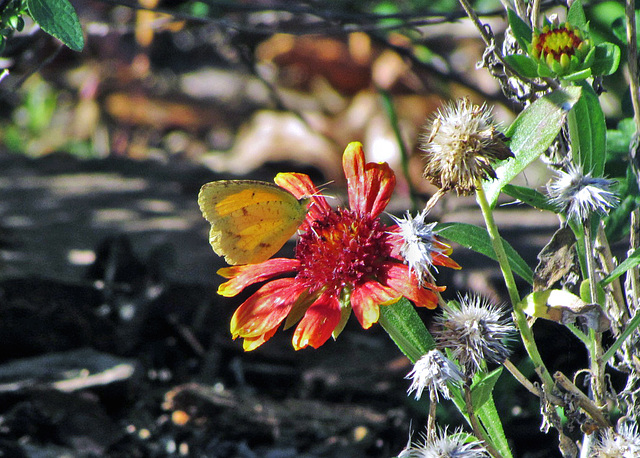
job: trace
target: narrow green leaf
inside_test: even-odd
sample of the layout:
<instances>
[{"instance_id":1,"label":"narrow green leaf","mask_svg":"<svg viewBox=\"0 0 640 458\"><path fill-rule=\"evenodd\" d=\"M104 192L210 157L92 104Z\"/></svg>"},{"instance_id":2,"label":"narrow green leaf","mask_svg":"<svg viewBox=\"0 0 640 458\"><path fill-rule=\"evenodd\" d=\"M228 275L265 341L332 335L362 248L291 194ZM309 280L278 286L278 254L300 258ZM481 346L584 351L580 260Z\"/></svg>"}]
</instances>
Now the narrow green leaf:
<instances>
[{"instance_id":1,"label":"narrow green leaf","mask_svg":"<svg viewBox=\"0 0 640 458\"><path fill-rule=\"evenodd\" d=\"M407 299L403 298L395 304L380 306L380 315L379 322L401 351L414 363L422 356L431 350L435 348L435 341L416 312L414 307Z\"/></svg>"},{"instance_id":2,"label":"narrow green leaf","mask_svg":"<svg viewBox=\"0 0 640 458\"><path fill-rule=\"evenodd\" d=\"M480 425L484 430L491 444L499 451L501 456L505 458L510 458L513 456L510 449L493 398L492 391L498 378L502 371L502 368L498 368L489 374L475 375L472 387L472 403L474 407L474 412L480 421ZM452 400L460 412L465 418L468 423L470 423L466 408L463 388L454 387L451 391L452 395Z\"/></svg>"},{"instance_id":3,"label":"narrow green leaf","mask_svg":"<svg viewBox=\"0 0 640 458\"><path fill-rule=\"evenodd\" d=\"M548 197L536 190L530 188L508 184L504 186L502 191L508 195L538 209L558 213L557 208L549 202Z\"/></svg>"},{"instance_id":4,"label":"narrow green leaf","mask_svg":"<svg viewBox=\"0 0 640 458\"><path fill-rule=\"evenodd\" d=\"M75 51L81 51L84 46L84 39L81 26L77 15L74 8L68 0L27 0L28 11L36 23L47 33L58 39L71 49Z\"/></svg>"},{"instance_id":5,"label":"narrow green leaf","mask_svg":"<svg viewBox=\"0 0 640 458\"><path fill-rule=\"evenodd\" d=\"M606 138L606 125L604 115L596 93L588 83L582 81L582 95L575 105L568 118L572 149L574 156L574 161L582 166L585 173L590 173L595 177L602 177L604 173Z\"/></svg>"},{"instance_id":6,"label":"narrow green leaf","mask_svg":"<svg viewBox=\"0 0 640 458\"><path fill-rule=\"evenodd\" d=\"M532 39L532 30L527 23L522 20L513 9L508 9L508 21L515 38L520 46L522 50L527 51Z\"/></svg>"},{"instance_id":7,"label":"narrow green leaf","mask_svg":"<svg viewBox=\"0 0 640 458\"><path fill-rule=\"evenodd\" d=\"M600 282L603 286L608 284L632 268L640 264L640 248L637 249L630 255L621 263L606 277Z\"/></svg>"},{"instance_id":8,"label":"narrow green leaf","mask_svg":"<svg viewBox=\"0 0 640 458\"><path fill-rule=\"evenodd\" d=\"M567 14L567 22L576 28L585 29L587 25L587 20L580 0L575 0L571 5Z\"/></svg>"},{"instance_id":9,"label":"narrow green leaf","mask_svg":"<svg viewBox=\"0 0 640 458\"><path fill-rule=\"evenodd\" d=\"M498 179L485 182L484 188L490 205L494 207L503 186L507 184L550 146L560 131L568 112L572 109L580 97L581 87L571 87L563 89L559 89L539 99L522 112L504 134L511 139L510 147L516 158L504 161L495 168Z\"/></svg>"},{"instance_id":10,"label":"narrow green leaf","mask_svg":"<svg viewBox=\"0 0 640 458\"><path fill-rule=\"evenodd\" d=\"M496 408L492 394L489 400L480 407L476 413L486 431L491 438L494 446L504 458L509 458L513 457L503 428L501 419Z\"/></svg>"},{"instance_id":11,"label":"narrow green leaf","mask_svg":"<svg viewBox=\"0 0 640 458\"><path fill-rule=\"evenodd\" d=\"M514 54L510 55L504 56L504 60L516 71L522 76L528 78L536 78L538 74L537 70L538 64L529 57L522 54Z\"/></svg>"},{"instance_id":12,"label":"narrow green leaf","mask_svg":"<svg viewBox=\"0 0 640 458\"><path fill-rule=\"evenodd\" d=\"M489 373L478 373L474 376L474 380L471 388L472 398L471 396L473 406L475 411L484 405L488 401L490 400L495 385L504 368L499 367L498 368Z\"/></svg>"},{"instance_id":13,"label":"narrow green leaf","mask_svg":"<svg viewBox=\"0 0 640 458\"><path fill-rule=\"evenodd\" d=\"M596 45L595 50L595 55L593 64L591 66L592 73L595 75L601 75L605 76L613 74L618 68L621 56L621 52L619 47L612 43L607 42Z\"/></svg>"},{"instance_id":14,"label":"narrow green leaf","mask_svg":"<svg viewBox=\"0 0 640 458\"><path fill-rule=\"evenodd\" d=\"M566 75L562 77L562 80L567 81L579 81L583 80L592 76L592 72L591 68L587 68L582 70Z\"/></svg>"},{"instance_id":15,"label":"narrow green leaf","mask_svg":"<svg viewBox=\"0 0 640 458\"><path fill-rule=\"evenodd\" d=\"M436 232L444 238L457 243L465 247L482 254L495 260L497 259L488 234L485 229L469 224L452 222L454 223L441 223L436 226ZM514 274L515 273L530 284L533 284L533 271L515 250L503 239L505 251Z\"/></svg>"}]
</instances>

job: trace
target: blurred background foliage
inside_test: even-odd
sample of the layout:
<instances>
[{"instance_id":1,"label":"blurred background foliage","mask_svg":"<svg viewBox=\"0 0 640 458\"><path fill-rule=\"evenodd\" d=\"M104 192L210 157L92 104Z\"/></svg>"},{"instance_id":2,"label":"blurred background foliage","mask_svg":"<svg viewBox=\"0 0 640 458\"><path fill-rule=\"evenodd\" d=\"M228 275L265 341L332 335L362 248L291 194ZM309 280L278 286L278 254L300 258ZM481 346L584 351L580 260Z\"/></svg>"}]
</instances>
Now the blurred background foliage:
<instances>
[{"instance_id":1,"label":"blurred background foliage","mask_svg":"<svg viewBox=\"0 0 640 458\"><path fill-rule=\"evenodd\" d=\"M34 156L63 151L83 157L103 157L114 154L140 158L186 157L203 161L216 170L241 174L267 160L300 158L294 151L302 145L311 164L335 179L336 168L330 164L349 140L369 141L374 158L397 163L398 148L380 107L377 89L389 91L395 102L404 141L412 148L418 133L417 128L444 99L470 94L473 98L497 104L496 116L507 124L520 109L507 102L486 70L475 68L484 48L456 0L290 2L234 1L73 1L84 31L86 47L76 54L42 31L26 15L24 28L9 35L0 65L6 70L0 88L0 141L9 151ZM624 7L617 1L585 6L596 42L609 40L625 46L619 23ZM630 105L621 70L605 81L604 109L612 128L630 113ZM475 8L499 37L507 25L499 0L474 1ZM563 10L554 2L542 2L547 14Z\"/></svg>"}]
</instances>

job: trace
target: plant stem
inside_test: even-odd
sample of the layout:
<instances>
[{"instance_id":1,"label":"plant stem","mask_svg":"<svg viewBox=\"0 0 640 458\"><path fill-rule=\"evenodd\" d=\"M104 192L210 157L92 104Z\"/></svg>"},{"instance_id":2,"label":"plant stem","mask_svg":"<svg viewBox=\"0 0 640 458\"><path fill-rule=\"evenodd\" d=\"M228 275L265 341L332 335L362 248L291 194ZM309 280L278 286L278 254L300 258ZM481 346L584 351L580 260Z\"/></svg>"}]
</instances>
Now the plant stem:
<instances>
[{"instance_id":1,"label":"plant stem","mask_svg":"<svg viewBox=\"0 0 640 458\"><path fill-rule=\"evenodd\" d=\"M588 347L592 377L592 386L594 400L598 406L604 405L604 369L601 360L602 353L601 338L601 333L597 332L593 329L589 329L589 343ZM597 288L597 280L594 262L595 260L595 254L593 246L591 226L592 218L587 218L584 225L585 258L586 262L589 284L590 302L595 305L598 301Z\"/></svg>"},{"instance_id":2,"label":"plant stem","mask_svg":"<svg viewBox=\"0 0 640 458\"><path fill-rule=\"evenodd\" d=\"M630 321L625 329L607 351L602 355L600 359L602 364L606 364L606 363L615 353L623 344L628 337L637 329L640 324L640 313L636 313L636 314Z\"/></svg>"},{"instance_id":3,"label":"plant stem","mask_svg":"<svg viewBox=\"0 0 640 458\"><path fill-rule=\"evenodd\" d=\"M546 388L546 392L552 392L554 383L552 378L543 362L534 339L532 331L528 324L526 316L520 306L520 297L516 286L514 277L506 255L500 234L493 218L492 211L488 203L482 186L478 185L476 192L476 199L481 209L485 222L486 228L502 272L505 283L508 290L513 309L513 314L525 348L534 365L537 369Z\"/></svg>"}]
</instances>

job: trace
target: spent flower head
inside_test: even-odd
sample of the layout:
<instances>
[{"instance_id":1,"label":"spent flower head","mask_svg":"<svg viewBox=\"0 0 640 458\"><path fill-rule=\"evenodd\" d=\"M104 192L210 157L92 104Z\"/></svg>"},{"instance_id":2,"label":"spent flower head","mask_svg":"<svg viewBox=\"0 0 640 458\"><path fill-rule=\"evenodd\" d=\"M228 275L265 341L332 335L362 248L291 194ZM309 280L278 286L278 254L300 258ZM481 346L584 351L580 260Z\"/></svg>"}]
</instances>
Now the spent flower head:
<instances>
[{"instance_id":1,"label":"spent flower head","mask_svg":"<svg viewBox=\"0 0 640 458\"><path fill-rule=\"evenodd\" d=\"M549 185L549 194L551 202L557 207L559 211L564 211L569 219L584 221L594 212L602 214L607 214L609 210L617 206L619 200L617 196L612 190L615 182L604 178L593 178L589 173L585 174L579 166L571 164L566 171L559 171L557 178Z\"/></svg>"},{"instance_id":2,"label":"spent flower head","mask_svg":"<svg viewBox=\"0 0 640 458\"><path fill-rule=\"evenodd\" d=\"M505 142L505 137L496 128L491 116L491 110L486 104L474 105L467 97L447 104L439 110L426 132L420 139L419 146L425 154L426 164L423 176L443 191L456 190L458 195L466 195L474 192L483 180L497 178L492 163L514 156Z\"/></svg>"},{"instance_id":3,"label":"spent flower head","mask_svg":"<svg viewBox=\"0 0 640 458\"><path fill-rule=\"evenodd\" d=\"M636 423L628 422L624 422L617 427L617 432L610 428L605 431L595 445L590 456L592 458L630 458L640 456L640 437Z\"/></svg>"},{"instance_id":4,"label":"spent flower head","mask_svg":"<svg viewBox=\"0 0 640 458\"><path fill-rule=\"evenodd\" d=\"M428 211L424 210L412 218L408 210L404 217L400 218L390 215L397 225L399 231L395 232L401 239L400 253L410 270L415 276L421 286L429 282L431 278L431 268L437 271L434 265L436 262L441 265L456 269L460 269L459 265L448 257L452 251L451 247L442 242L434 230L436 223L427 224L425 221Z\"/></svg>"},{"instance_id":5,"label":"spent flower head","mask_svg":"<svg viewBox=\"0 0 640 458\"><path fill-rule=\"evenodd\" d=\"M444 313L436 319L440 326L434 335L440 346L450 350L452 358L458 361L469 375L485 368L486 363L503 363L510 353L503 340L512 338L515 328L504 307L495 305L478 296L459 297L459 307L449 305L444 309Z\"/></svg>"},{"instance_id":6,"label":"spent flower head","mask_svg":"<svg viewBox=\"0 0 640 458\"><path fill-rule=\"evenodd\" d=\"M421 434L419 440L410 442L408 446L398 454L398 458L484 458L489 457L489 454L479 441L458 429L450 435L445 428L431 434Z\"/></svg>"},{"instance_id":7,"label":"spent flower head","mask_svg":"<svg viewBox=\"0 0 640 458\"><path fill-rule=\"evenodd\" d=\"M275 182L299 199L305 197L310 199L309 211L302 225L294 259L276 258L257 264L240 265L221 269L217 272L229 280L218 287L218 293L227 297L233 297L249 286L261 282L267 282L237 309L231 320L231 333L234 338L243 337L245 350L253 350L271 338L284 320L286 329L297 323L293 338L293 345L296 350L309 345L317 349L332 336L336 337L344 327L352 311L365 330L379 320L379 306L392 304L405 297L418 306L436 308L438 301L437 292L445 289L424 281L421 286L400 255L401 239L394 234L398 229L388 228L378 219L389 201L395 185L395 175L386 163L365 163L362 147L359 143L350 143L343 156L343 166L347 182L350 208L332 209L306 174L282 173L276 176ZM433 257L432 264L443 265L447 256Z\"/></svg>"},{"instance_id":8,"label":"spent flower head","mask_svg":"<svg viewBox=\"0 0 640 458\"><path fill-rule=\"evenodd\" d=\"M405 378L413 380L408 390L408 395L415 391L415 398L420 399L424 390L427 389L430 394L430 398L438 400L438 391L442 394L445 399L451 399L451 394L447 383L461 383L464 379L464 375L452 361L447 358L438 349L433 349L428 352L419 359L415 364L413 368Z\"/></svg>"}]
</instances>

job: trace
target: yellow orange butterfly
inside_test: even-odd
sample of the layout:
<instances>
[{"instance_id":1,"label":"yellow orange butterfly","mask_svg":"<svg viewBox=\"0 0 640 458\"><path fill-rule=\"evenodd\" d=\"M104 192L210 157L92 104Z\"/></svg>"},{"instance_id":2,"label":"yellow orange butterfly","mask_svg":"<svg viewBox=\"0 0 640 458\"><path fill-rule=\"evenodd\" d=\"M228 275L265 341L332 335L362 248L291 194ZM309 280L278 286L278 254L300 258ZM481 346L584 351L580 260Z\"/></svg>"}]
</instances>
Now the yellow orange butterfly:
<instances>
[{"instance_id":1,"label":"yellow orange butterfly","mask_svg":"<svg viewBox=\"0 0 640 458\"><path fill-rule=\"evenodd\" d=\"M209 241L216 254L224 257L227 263L232 265L261 263L275 254L295 232L306 216L309 199L305 198L299 200L288 191L272 183L250 180L224 180L206 183L199 192L198 202L204 217L211 225Z\"/></svg>"}]
</instances>

